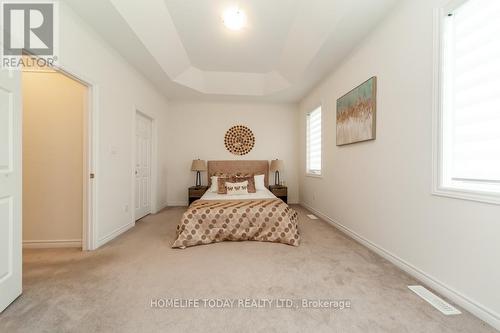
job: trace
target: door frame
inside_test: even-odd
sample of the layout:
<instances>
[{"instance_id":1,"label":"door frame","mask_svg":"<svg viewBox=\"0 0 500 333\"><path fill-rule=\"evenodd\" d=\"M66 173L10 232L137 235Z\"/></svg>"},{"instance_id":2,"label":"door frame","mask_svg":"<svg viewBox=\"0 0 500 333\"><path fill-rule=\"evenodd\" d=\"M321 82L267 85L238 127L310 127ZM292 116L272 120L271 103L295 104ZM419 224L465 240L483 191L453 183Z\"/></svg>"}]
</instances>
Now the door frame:
<instances>
[{"instance_id":1,"label":"door frame","mask_svg":"<svg viewBox=\"0 0 500 333\"><path fill-rule=\"evenodd\" d=\"M131 202L133 206L131 210L131 217L134 223L136 222L135 215L136 183L135 179L136 157L136 132L137 120L136 116L139 115L148 119L151 121L151 151L150 172L151 170L150 179L150 196L151 214L155 214L158 212L157 201L158 167L157 169L158 163L157 138L158 137L157 124L155 117L144 111L144 109L134 105L133 110L133 137L133 143L132 145L133 149L131 165L132 165L131 173L132 181L132 193Z\"/></svg>"},{"instance_id":2,"label":"door frame","mask_svg":"<svg viewBox=\"0 0 500 333\"><path fill-rule=\"evenodd\" d=\"M97 230L98 176L98 144L99 140L98 131L98 114L99 86L86 77L66 66L57 64L50 67L59 73L80 83L87 88L87 95L85 111L85 115L83 119L83 131L84 135L83 146L83 159L84 163L82 176L83 186L83 200L82 205L83 209L82 220L82 251L91 251L97 249ZM28 56L35 57L35 55L27 54Z\"/></svg>"},{"instance_id":3,"label":"door frame","mask_svg":"<svg viewBox=\"0 0 500 333\"><path fill-rule=\"evenodd\" d=\"M86 78L62 66L57 66L55 69L62 74L67 76L79 82L87 87L87 93L86 114L83 120L84 130L84 137L83 158L84 162L83 173L83 194L82 251L91 251L97 249L97 199L98 193L97 189L98 179L97 167L98 135L98 119L97 115L98 103L98 86Z\"/></svg>"}]
</instances>

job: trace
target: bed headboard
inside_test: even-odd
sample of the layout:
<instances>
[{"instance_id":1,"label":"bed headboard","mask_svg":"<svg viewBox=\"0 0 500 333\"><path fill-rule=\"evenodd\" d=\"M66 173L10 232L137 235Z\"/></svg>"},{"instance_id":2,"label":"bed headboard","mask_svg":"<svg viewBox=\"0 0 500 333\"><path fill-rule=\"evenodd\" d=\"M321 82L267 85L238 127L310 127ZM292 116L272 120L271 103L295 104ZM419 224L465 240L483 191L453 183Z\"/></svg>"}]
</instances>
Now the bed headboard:
<instances>
[{"instance_id":1,"label":"bed headboard","mask_svg":"<svg viewBox=\"0 0 500 333\"><path fill-rule=\"evenodd\" d=\"M226 161L208 161L207 164L208 186L212 185L211 184L211 176L217 173L231 174L242 173L260 174L264 174L264 178L265 186L268 187L269 183L269 162L266 160L228 160Z\"/></svg>"}]
</instances>

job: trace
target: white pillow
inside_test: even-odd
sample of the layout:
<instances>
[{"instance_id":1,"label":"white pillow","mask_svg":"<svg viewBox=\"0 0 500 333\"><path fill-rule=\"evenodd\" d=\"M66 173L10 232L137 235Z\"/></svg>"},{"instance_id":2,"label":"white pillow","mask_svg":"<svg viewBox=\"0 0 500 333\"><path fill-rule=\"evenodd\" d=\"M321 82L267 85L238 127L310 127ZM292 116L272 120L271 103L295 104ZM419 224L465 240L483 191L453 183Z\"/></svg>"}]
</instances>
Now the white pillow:
<instances>
[{"instance_id":1,"label":"white pillow","mask_svg":"<svg viewBox=\"0 0 500 333\"><path fill-rule=\"evenodd\" d=\"M211 183L210 192L218 193L218 177L216 176L211 176Z\"/></svg>"},{"instance_id":2,"label":"white pillow","mask_svg":"<svg viewBox=\"0 0 500 333\"><path fill-rule=\"evenodd\" d=\"M248 181L243 181L245 182L240 182L236 183L226 182L225 185L227 192L228 195L239 195L248 194Z\"/></svg>"},{"instance_id":3,"label":"white pillow","mask_svg":"<svg viewBox=\"0 0 500 333\"><path fill-rule=\"evenodd\" d=\"M264 175L256 175L254 176L255 186L256 190L265 190Z\"/></svg>"}]
</instances>

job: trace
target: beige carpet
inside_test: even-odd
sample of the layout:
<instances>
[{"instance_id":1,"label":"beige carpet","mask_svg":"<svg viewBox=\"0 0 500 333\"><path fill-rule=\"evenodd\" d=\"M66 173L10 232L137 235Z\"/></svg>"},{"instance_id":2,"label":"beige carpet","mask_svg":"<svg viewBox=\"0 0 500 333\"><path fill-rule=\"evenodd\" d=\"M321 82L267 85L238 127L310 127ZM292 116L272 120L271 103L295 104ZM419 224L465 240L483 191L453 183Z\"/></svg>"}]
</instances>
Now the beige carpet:
<instances>
[{"instance_id":1,"label":"beige carpet","mask_svg":"<svg viewBox=\"0 0 500 333\"><path fill-rule=\"evenodd\" d=\"M0 332L209 332L213 331L242 332L480 332L494 332L494 330L468 313L446 317L408 290L406 286L417 282L394 266L342 234L325 222L308 220L302 207L294 207L299 211L302 242L299 248L278 244L250 242L229 242L180 250L169 248L174 239L176 224L183 212L183 208L170 208L157 215L148 217L127 233L95 252L85 253L70 249L38 250L24 251L24 294L0 316ZM151 308L151 298L220 299L266 298L271 299L350 299L351 309L337 310L329 309L243 308L221 309L195 308L187 309Z\"/></svg>"}]
</instances>

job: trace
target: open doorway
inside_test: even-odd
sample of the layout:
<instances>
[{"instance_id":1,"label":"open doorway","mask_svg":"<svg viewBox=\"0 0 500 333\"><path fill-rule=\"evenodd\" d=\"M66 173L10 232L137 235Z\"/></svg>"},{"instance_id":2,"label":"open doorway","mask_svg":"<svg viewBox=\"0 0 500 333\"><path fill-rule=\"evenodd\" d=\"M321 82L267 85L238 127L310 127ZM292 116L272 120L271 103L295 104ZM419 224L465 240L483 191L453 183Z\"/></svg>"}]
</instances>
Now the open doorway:
<instances>
[{"instance_id":1,"label":"open doorway","mask_svg":"<svg viewBox=\"0 0 500 333\"><path fill-rule=\"evenodd\" d=\"M89 239L91 202L91 177L91 128L90 85L61 70L52 68L29 68L22 71L23 117L23 248L41 248L72 247L86 250L91 248Z\"/></svg>"}]
</instances>

